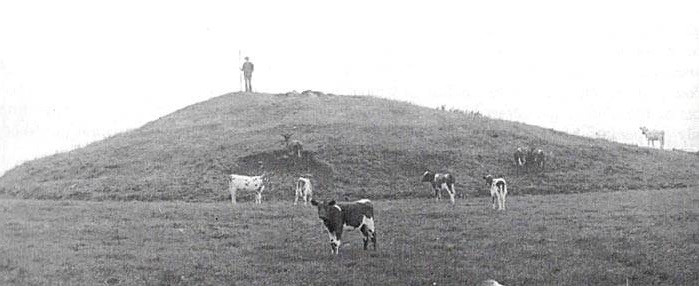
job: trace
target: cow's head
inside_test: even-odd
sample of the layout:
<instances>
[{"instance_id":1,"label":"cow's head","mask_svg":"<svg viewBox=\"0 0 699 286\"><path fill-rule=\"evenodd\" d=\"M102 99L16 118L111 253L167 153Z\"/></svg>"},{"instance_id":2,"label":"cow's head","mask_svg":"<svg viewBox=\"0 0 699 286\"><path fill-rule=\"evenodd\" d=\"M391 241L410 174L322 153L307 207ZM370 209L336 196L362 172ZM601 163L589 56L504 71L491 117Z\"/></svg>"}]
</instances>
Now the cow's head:
<instances>
[{"instance_id":1,"label":"cow's head","mask_svg":"<svg viewBox=\"0 0 699 286\"><path fill-rule=\"evenodd\" d=\"M486 185L489 186L491 186L493 181L493 177L491 175L487 175L483 177L486 181Z\"/></svg>"},{"instance_id":2,"label":"cow's head","mask_svg":"<svg viewBox=\"0 0 699 286\"><path fill-rule=\"evenodd\" d=\"M423 174L421 178L421 182L432 182L434 179L435 173L432 172L428 170L426 170Z\"/></svg>"},{"instance_id":3,"label":"cow's head","mask_svg":"<svg viewBox=\"0 0 699 286\"><path fill-rule=\"evenodd\" d=\"M640 129L642 132L642 134L646 134L648 132L648 128L644 127L640 127Z\"/></svg>"},{"instance_id":4,"label":"cow's head","mask_svg":"<svg viewBox=\"0 0 699 286\"><path fill-rule=\"evenodd\" d=\"M311 200L312 205L317 207L318 212L318 216L321 220L326 221L330 220L330 215L332 212L339 211L340 209L336 204L335 200L330 200L332 201L326 203L323 201L319 201Z\"/></svg>"}]
</instances>

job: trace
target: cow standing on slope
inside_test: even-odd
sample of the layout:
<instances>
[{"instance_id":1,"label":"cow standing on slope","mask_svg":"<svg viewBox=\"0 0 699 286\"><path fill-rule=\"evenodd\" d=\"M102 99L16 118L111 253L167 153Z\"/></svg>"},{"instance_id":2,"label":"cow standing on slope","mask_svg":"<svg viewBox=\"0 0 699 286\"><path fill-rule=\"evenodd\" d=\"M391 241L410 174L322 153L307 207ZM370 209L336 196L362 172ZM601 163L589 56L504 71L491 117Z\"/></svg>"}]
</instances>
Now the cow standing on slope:
<instances>
[{"instance_id":1,"label":"cow standing on slope","mask_svg":"<svg viewBox=\"0 0 699 286\"><path fill-rule=\"evenodd\" d=\"M296 205L298 201L299 197L303 197L304 205L307 205L307 202L312 200L313 191L310 179L302 177L299 177L296 184L295 196L294 205Z\"/></svg>"},{"instance_id":2,"label":"cow standing on slope","mask_svg":"<svg viewBox=\"0 0 699 286\"><path fill-rule=\"evenodd\" d=\"M231 200L233 205L237 204L236 197L238 191L252 191L256 192L256 203L261 205L261 197L268 179L267 175L263 173L262 175L258 176L248 176L233 174L229 174L229 190L231 194Z\"/></svg>"},{"instance_id":3,"label":"cow standing on slope","mask_svg":"<svg viewBox=\"0 0 699 286\"><path fill-rule=\"evenodd\" d=\"M496 200L497 202L497 210L505 210L506 199L507 191L506 181L502 178L498 178L494 179L491 175L487 175L483 177L486 181L486 185L490 188L490 193L492 201L492 208L496 210Z\"/></svg>"},{"instance_id":4,"label":"cow standing on slope","mask_svg":"<svg viewBox=\"0 0 699 286\"><path fill-rule=\"evenodd\" d=\"M528 167L529 168L535 168L542 172L544 171L545 163L545 154L543 150L534 148L532 147L527 153L526 157L526 161L525 163Z\"/></svg>"},{"instance_id":5,"label":"cow standing on slope","mask_svg":"<svg viewBox=\"0 0 699 286\"><path fill-rule=\"evenodd\" d=\"M311 200L311 204L317 207L319 217L323 222L329 235L331 248L331 253L338 254L344 227L349 227L350 230L359 228L364 237L363 239L364 245L364 250L366 250L370 239L372 241L374 250L376 250L376 235L374 221L373 206L370 200L366 199L345 203L336 203L334 200L327 203L320 201Z\"/></svg>"},{"instance_id":6,"label":"cow standing on slope","mask_svg":"<svg viewBox=\"0 0 699 286\"><path fill-rule=\"evenodd\" d=\"M428 170L422 175L421 182L429 182L435 192L435 196L437 201L441 198L440 190L446 190L450 197L451 204L455 204L455 192L454 185L455 181L454 176L449 173L434 173Z\"/></svg>"},{"instance_id":7,"label":"cow standing on slope","mask_svg":"<svg viewBox=\"0 0 699 286\"><path fill-rule=\"evenodd\" d=\"M646 137L648 144L648 146L653 146L654 148L654 143L655 141L659 141L659 145L660 149L664 149L664 136L665 132L661 130L651 130L645 127L639 127L642 132L642 134Z\"/></svg>"}]
</instances>

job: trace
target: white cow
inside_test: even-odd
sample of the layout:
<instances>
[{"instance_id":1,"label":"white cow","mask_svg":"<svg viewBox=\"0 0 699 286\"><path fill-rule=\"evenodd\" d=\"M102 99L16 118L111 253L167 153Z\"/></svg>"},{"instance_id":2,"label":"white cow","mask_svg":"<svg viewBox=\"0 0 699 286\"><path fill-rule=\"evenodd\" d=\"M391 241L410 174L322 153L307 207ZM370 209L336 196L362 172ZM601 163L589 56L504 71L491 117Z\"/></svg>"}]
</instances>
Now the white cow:
<instances>
[{"instance_id":1,"label":"white cow","mask_svg":"<svg viewBox=\"0 0 699 286\"><path fill-rule=\"evenodd\" d=\"M295 196L294 205L296 205L298 201L299 197L303 197L304 205L307 205L307 202L311 201L313 193L312 186L310 179L302 177L299 177L296 184Z\"/></svg>"},{"instance_id":2,"label":"white cow","mask_svg":"<svg viewBox=\"0 0 699 286\"><path fill-rule=\"evenodd\" d=\"M496 199L497 201L497 210L503 210L507 207L505 207L507 191L506 181L502 178L495 179L490 175L482 177L486 180L486 184L490 187L490 192L492 200L492 208L496 210Z\"/></svg>"},{"instance_id":3,"label":"white cow","mask_svg":"<svg viewBox=\"0 0 699 286\"><path fill-rule=\"evenodd\" d=\"M256 203L261 205L261 196L263 191L265 187L265 183L268 182L268 176L264 173L259 176L248 176L233 174L229 174L230 184L229 189L231 194L231 198L232 204L236 205L236 194L238 190L245 191L256 191Z\"/></svg>"},{"instance_id":4,"label":"white cow","mask_svg":"<svg viewBox=\"0 0 699 286\"><path fill-rule=\"evenodd\" d=\"M654 141L659 141L660 146L660 150L664 148L664 131L660 130L649 130L648 128L644 127L640 127L642 133L646 138L649 146L653 146L654 148Z\"/></svg>"}]
</instances>

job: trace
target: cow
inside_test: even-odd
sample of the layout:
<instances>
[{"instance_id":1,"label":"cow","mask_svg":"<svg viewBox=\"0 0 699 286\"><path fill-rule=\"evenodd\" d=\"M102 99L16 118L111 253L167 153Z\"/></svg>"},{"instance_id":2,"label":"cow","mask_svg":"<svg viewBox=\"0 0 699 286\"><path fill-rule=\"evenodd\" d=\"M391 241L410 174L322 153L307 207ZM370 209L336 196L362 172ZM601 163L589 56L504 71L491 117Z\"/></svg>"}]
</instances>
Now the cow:
<instances>
[{"instance_id":1,"label":"cow","mask_svg":"<svg viewBox=\"0 0 699 286\"><path fill-rule=\"evenodd\" d=\"M492 201L492 208L496 210L496 199L497 201L497 210L505 210L506 206L505 207L506 202L507 188L506 181L502 178L498 178L494 179L491 175L487 175L483 177L486 181L486 185L490 188L490 193Z\"/></svg>"},{"instance_id":2,"label":"cow","mask_svg":"<svg viewBox=\"0 0 699 286\"><path fill-rule=\"evenodd\" d=\"M526 156L525 163L528 167L529 168L536 168L543 172L544 171L545 163L545 154L543 150L534 148L533 147L527 152Z\"/></svg>"},{"instance_id":3,"label":"cow","mask_svg":"<svg viewBox=\"0 0 699 286\"><path fill-rule=\"evenodd\" d=\"M519 171L519 170L525 166L526 160L525 155L526 155L524 150L521 148L519 147L515 149L514 156L514 160L518 173Z\"/></svg>"},{"instance_id":4,"label":"cow","mask_svg":"<svg viewBox=\"0 0 699 286\"><path fill-rule=\"evenodd\" d=\"M438 201L441 197L440 191L441 189L446 190L450 197L451 204L454 204L455 191L454 186L455 180L454 176L449 173L435 173L428 170L422 174L421 182L430 182L435 193L436 200Z\"/></svg>"},{"instance_id":5,"label":"cow","mask_svg":"<svg viewBox=\"0 0 699 286\"><path fill-rule=\"evenodd\" d=\"M544 151L540 149L536 149L534 152L534 157L533 155L534 161L534 166L536 166L538 168L543 172L545 168L545 155Z\"/></svg>"},{"instance_id":6,"label":"cow","mask_svg":"<svg viewBox=\"0 0 699 286\"><path fill-rule=\"evenodd\" d=\"M374 221L373 206L370 200L366 199L362 199L357 201L344 203L337 203L333 200L329 202L311 200L311 204L317 207L318 216L324 223L330 239L331 253L338 255L343 230L346 226L349 230L359 229L363 235L364 249L366 251L370 239L376 251L376 235Z\"/></svg>"},{"instance_id":7,"label":"cow","mask_svg":"<svg viewBox=\"0 0 699 286\"><path fill-rule=\"evenodd\" d=\"M655 141L659 141L660 146L660 150L664 148L664 136L665 132L661 130L651 130L645 127L640 127L640 129L645 136L647 140L649 146L653 146L654 148L654 143Z\"/></svg>"},{"instance_id":8,"label":"cow","mask_svg":"<svg viewBox=\"0 0 699 286\"><path fill-rule=\"evenodd\" d=\"M300 159L302 156L303 146L301 142L297 140L290 140L291 135L293 134L286 133L280 135L284 138L281 142L281 144L285 146L290 155L299 157Z\"/></svg>"},{"instance_id":9,"label":"cow","mask_svg":"<svg viewBox=\"0 0 699 286\"><path fill-rule=\"evenodd\" d=\"M308 201L312 200L313 191L310 179L302 177L299 177L297 180L296 185L294 205L296 205L298 201L299 197L302 197L304 202L304 206L305 204L306 206Z\"/></svg>"},{"instance_id":10,"label":"cow","mask_svg":"<svg viewBox=\"0 0 699 286\"><path fill-rule=\"evenodd\" d=\"M231 200L234 205L237 203L236 199L236 195L238 191L256 191L256 203L261 204L262 193L265 187L265 184L268 183L268 177L266 173L261 174L263 175L255 176L248 176L233 174L229 174L229 188L231 195Z\"/></svg>"}]
</instances>

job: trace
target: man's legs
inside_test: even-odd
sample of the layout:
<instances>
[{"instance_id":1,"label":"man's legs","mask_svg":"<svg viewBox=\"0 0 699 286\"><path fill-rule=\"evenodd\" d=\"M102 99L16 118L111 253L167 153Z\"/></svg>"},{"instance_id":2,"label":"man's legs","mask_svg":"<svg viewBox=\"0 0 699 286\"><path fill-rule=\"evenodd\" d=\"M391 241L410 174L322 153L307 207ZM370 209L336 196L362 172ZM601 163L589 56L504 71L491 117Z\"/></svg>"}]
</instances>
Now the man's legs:
<instances>
[{"instance_id":1,"label":"man's legs","mask_svg":"<svg viewBox=\"0 0 699 286\"><path fill-rule=\"evenodd\" d=\"M247 76L245 78L245 88L246 92L252 92L251 79L251 77Z\"/></svg>"}]
</instances>

